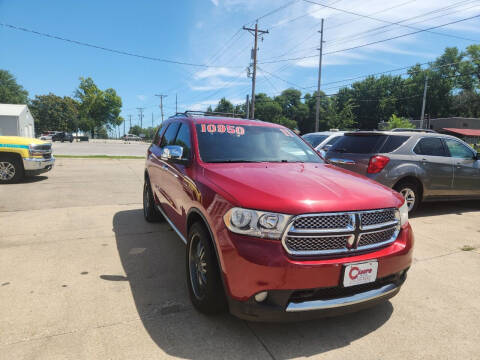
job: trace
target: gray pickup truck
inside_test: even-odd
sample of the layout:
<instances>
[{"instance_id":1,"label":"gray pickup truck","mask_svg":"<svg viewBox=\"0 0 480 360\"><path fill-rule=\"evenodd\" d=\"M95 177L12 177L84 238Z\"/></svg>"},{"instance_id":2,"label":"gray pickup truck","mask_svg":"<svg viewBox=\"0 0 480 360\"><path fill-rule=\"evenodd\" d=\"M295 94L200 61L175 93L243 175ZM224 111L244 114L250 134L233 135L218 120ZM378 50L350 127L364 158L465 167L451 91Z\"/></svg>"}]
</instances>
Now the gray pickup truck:
<instances>
[{"instance_id":1,"label":"gray pickup truck","mask_svg":"<svg viewBox=\"0 0 480 360\"><path fill-rule=\"evenodd\" d=\"M332 146L325 156L326 161L338 166L366 176L400 192L405 198L410 212L415 210L421 201L464 199L473 199L480 198L480 162L478 153L464 142L455 137L436 133L420 132L382 132L361 131L344 134L342 138Z\"/></svg>"}]
</instances>

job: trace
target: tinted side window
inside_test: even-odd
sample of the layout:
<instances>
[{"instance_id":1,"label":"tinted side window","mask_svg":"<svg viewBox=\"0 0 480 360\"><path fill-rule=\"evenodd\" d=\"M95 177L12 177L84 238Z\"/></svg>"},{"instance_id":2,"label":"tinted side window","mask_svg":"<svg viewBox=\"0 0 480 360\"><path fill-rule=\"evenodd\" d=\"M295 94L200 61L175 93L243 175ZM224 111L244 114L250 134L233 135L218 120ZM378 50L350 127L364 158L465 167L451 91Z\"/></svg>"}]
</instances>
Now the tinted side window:
<instances>
[{"instance_id":1,"label":"tinted side window","mask_svg":"<svg viewBox=\"0 0 480 360\"><path fill-rule=\"evenodd\" d=\"M446 141L447 147L450 153L451 157L458 158L469 159L473 159L474 153L468 148L464 145L457 141L449 139L446 139Z\"/></svg>"},{"instance_id":2,"label":"tinted side window","mask_svg":"<svg viewBox=\"0 0 480 360\"><path fill-rule=\"evenodd\" d=\"M446 152L441 139L437 138L422 138L415 147L414 150L415 153L420 155L437 156L446 156Z\"/></svg>"},{"instance_id":3,"label":"tinted side window","mask_svg":"<svg viewBox=\"0 0 480 360\"><path fill-rule=\"evenodd\" d=\"M163 147L169 145L174 145L175 143L175 139L180 124L179 122L175 122L170 124L165 132L164 136L162 138L161 142L160 147Z\"/></svg>"},{"instance_id":4,"label":"tinted side window","mask_svg":"<svg viewBox=\"0 0 480 360\"><path fill-rule=\"evenodd\" d=\"M410 138L407 136L400 136L392 135L390 136L389 136L385 143L383 145L379 152L382 153L388 153L392 152L396 150L408 140Z\"/></svg>"},{"instance_id":5,"label":"tinted side window","mask_svg":"<svg viewBox=\"0 0 480 360\"><path fill-rule=\"evenodd\" d=\"M183 158L188 159L190 159L191 151L191 143L190 130L188 124L182 123L178 132L178 134L175 141L175 145L182 146L184 150L183 154Z\"/></svg>"},{"instance_id":6,"label":"tinted side window","mask_svg":"<svg viewBox=\"0 0 480 360\"><path fill-rule=\"evenodd\" d=\"M338 142L341 138L341 136L336 136L338 137L334 137L328 141L325 145L333 145Z\"/></svg>"},{"instance_id":7,"label":"tinted side window","mask_svg":"<svg viewBox=\"0 0 480 360\"><path fill-rule=\"evenodd\" d=\"M346 153L356 153L361 154L372 153L377 152L378 147L382 144L386 137L386 135L346 135L341 137L340 137L338 141L332 146L331 150L334 151Z\"/></svg>"},{"instance_id":8,"label":"tinted side window","mask_svg":"<svg viewBox=\"0 0 480 360\"><path fill-rule=\"evenodd\" d=\"M162 124L158 129L152 142L152 143L156 145L160 145L160 141L162 133L165 128Z\"/></svg>"},{"instance_id":9,"label":"tinted side window","mask_svg":"<svg viewBox=\"0 0 480 360\"><path fill-rule=\"evenodd\" d=\"M308 134L303 136L303 137L312 147L316 147L324 140L328 137L327 135L323 135Z\"/></svg>"}]
</instances>

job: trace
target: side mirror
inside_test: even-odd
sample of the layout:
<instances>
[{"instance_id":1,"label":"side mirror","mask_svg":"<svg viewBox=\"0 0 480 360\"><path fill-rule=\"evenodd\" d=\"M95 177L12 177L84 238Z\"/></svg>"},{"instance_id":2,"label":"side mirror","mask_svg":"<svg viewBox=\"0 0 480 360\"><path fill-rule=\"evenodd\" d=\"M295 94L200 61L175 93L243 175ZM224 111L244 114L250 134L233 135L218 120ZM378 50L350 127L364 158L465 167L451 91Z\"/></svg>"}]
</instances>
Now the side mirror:
<instances>
[{"instance_id":1,"label":"side mirror","mask_svg":"<svg viewBox=\"0 0 480 360\"><path fill-rule=\"evenodd\" d=\"M165 146L162 151L161 158L162 160L175 162L180 163L187 163L188 161L189 160L183 158L184 150L185 149L181 146L175 145L168 145L170 146Z\"/></svg>"}]
</instances>

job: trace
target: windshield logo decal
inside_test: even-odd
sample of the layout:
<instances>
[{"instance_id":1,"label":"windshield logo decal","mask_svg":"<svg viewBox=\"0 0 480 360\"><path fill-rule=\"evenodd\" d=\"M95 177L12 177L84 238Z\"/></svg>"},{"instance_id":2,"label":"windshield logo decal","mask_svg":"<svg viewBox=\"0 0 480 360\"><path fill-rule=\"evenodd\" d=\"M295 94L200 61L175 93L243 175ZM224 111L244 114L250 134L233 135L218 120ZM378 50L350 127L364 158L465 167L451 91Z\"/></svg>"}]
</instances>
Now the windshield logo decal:
<instances>
[{"instance_id":1,"label":"windshield logo decal","mask_svg":"<svg viewBox=\"0 0 480 360\"><path fill-rule=\"evenodd\" d=\"M220 124L201 124L201 132L204 133L208 132L209 133L225 133L239 135L244 135L245 133L245 128L241 126L228 125Z\"/></svg>"}]
</instances>

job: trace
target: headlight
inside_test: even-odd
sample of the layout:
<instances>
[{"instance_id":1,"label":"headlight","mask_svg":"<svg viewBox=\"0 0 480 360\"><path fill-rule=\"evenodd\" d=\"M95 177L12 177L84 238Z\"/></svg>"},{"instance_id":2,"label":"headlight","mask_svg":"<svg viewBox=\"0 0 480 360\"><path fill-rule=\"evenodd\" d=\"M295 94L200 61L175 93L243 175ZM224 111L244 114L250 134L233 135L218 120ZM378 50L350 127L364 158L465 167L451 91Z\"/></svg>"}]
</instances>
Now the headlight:
<instances>
[{"instance_id":1,"label":"headlight","mask_svg":"<svg viewBox=\"0 0 480 360\"><path fill-rule=\"evenodd\" d=\"M30 144L29 147L29 152L30 156L42 156L46 154L51 154L51 147L50 145L40 144Z\"/></svg>"},{"instance_id":2,"label":"headlight","mask_svg":"<svg viewBox=\"0 0 480 360\"><path fill-rule=\"evenodd\" d=\"M44 151L43 151L36 149L36 148L35 144L31 144L30 146L29 144L29 150L30 156L43 156Z\"/></svg>"},{"instance_id":3,"label":"headlight","mask_svg":"<svg viewBox=\"0 0 480 360\"><path fill-rule=\"evenodd\" d=\"M282 214L258 211L240 208L231 208L224 216L224 220L225 224L229 230L235 233L257 237L275 239L280 239L287 224L291 216Z\"/></svg>"},{"instance_id":4,"label":"headlight","mask_svg":"<svg viewBox=\"0 0 480 360\"><path fill-rule=\"evenodd\" d=\"M408 223L408 207L406 201L405 201L402 206L398 209L397 216L396 214L398 221L399 219L400 226L402 226Z\"/></svg>"}]
</instances>

